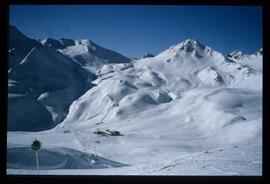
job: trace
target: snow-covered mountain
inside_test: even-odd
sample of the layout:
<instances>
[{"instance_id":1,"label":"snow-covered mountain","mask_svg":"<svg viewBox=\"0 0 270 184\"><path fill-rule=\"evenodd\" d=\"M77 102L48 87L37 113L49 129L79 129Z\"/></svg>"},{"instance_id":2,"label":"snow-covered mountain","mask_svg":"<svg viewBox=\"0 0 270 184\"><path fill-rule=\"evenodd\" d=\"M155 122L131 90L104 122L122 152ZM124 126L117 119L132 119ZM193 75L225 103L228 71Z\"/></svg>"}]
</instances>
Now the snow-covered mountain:
<instances>
[{"instance_id":1,"label":"snow-covered mountain","mask_svg":"<svg viewBox=\"0 0 270 184\"><path fill-rule=\"evenodd\" d=\"M34 40L27 37L14 26L10 26L9 63L10 95L9 112L9 130L39 130L51 128L64 119L68 112L69 105L86 91L93 86L92 82L97 76L85 69L85 65L92 66L93 63L101 65L106 63L123 62L129 62L129 59L117 53L101 47L89 40L78 40L74 41L70 39L65 39L55 40L50 38L40 41ZM24 109L27 112L17 113L12 113L23 108L23 103L30 103L31 105ZM39 106L43 110L36 112L31 107ZM15 88L21 92L13 93ZM24 86L23 90L20 86Z\"/></svg>"},{"instance_id":2,"label":"snow-covered mountain","mask_svg":"<svg viewBox=\"0 0 270 184\"><path fill-rule=\"evenodd\" d=\"M189 175L193 174L214 175L262 175L261 139L262 125L262 67L255 67L250 64L253 58L262 65L262 50L256 54L249 56L250 62L243 59L244 55L240 53L234 53L226 57L221 53L193 39L188 39L154 56L138 59L131 62L125 57L98 46L89 40L78 40L74 41L66 39L57 40L48 39L41 41L41 46L33 48L18 65L11 68L9 72L9 103L19 103L8 110L14 115L23 116L23 111L18 113L25 103L13 98L20 98L30 95L25 101L30 104L25 110L28 114L34 110L30 108L31 103L36 104L35 111L47 117L44 121L52 125L59 123L56 127L42 132L8 132L9 158L9 173L32 173L29 167L14 158L22 154L26 155L27 149L20 149L20 153L16 152L17 147L25 147L31 143L33 137L38 139L45 144L46 152L51 152L51 158L57 161L57 167L64 170L50 171L47 165L43 173L60 174L163 174ZM95 169L95 157L91 168L87 162L84 166L73 149L112 160L107 162L106 169ZM64 160L56 159L61 155L65 155L69 161L74 153L74 162L82 164L71 172L68 164ZM30 126L39 121L40 116L33 116ZM19 124L18 119L12 119L13 124ZM121 163L125 164L118 168L113 167Z\"/></svg>"},{"instance_id":3,"label":"snow-covered mountain","mask_svg":"<svg viewBox=\"0 0 270 184\"><path fill-rule=\"evenodd\" d=\"M100 65L111 63L129 63L130 59L115 52L108 49L106 49L96 44L92 41L89 39L75 40L75 41L68 39L64 39L56 40L49 38L41 41L42 44L54 49L66 56L70 58L79 64L87 69L89 69L94 72L96 72Z\"/></svg>"},{"instance_id":4,"label":"snow-covered mountain","mask_svg":"<svg viewBox=\"0 0 270 184\"><path fill-rule=\"evenodd\" d=\"M252 68L256 70L262 70L262 64L263 50L261 47L261 49L253 54L249 55L242 53L244 52L239 51L235 51L227 55L227 58L236 62L240 63L244 65L247 65Z\"/></svg>"}]
</instances>

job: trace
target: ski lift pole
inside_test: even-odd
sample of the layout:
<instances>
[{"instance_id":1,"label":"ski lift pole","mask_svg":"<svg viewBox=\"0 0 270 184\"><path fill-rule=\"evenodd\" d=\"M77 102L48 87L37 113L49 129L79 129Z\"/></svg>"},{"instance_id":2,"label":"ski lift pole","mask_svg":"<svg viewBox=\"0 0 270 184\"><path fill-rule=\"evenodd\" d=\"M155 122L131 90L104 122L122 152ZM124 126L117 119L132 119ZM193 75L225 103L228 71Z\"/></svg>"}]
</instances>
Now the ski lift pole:
<instances>
[{"instance_id":1,"label":"ski lift pole","mask_svg":"<svg viewBox=\"0 0 270 184\"><path fill-rule=\"evenodd\" d=\"M36 159L37 169L37 173L39 176L39 164L38 155L38 151L35 151L36 155Z\"/></svg>"}]
</instances>

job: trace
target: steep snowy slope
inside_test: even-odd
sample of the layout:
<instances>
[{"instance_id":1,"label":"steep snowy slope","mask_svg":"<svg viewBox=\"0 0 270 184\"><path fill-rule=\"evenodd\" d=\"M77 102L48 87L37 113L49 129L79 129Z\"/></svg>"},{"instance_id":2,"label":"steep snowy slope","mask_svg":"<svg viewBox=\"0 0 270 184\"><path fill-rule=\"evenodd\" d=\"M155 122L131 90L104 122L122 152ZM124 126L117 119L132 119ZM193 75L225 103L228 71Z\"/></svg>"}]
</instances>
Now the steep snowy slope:
<instances>
[{"instance_id":1,"label":"steep snowy slope","mask_svg":"<svg viewBox=\"0 0 270 184\"><path fill-rule=\"evenodd\" d=\"M28 51L26 46L24 51L22 46L25 45L31 48L24 58L10 68L8 72L11 81L9 87L9 93L11 93L9 100L9 112L8 129L14 131L18 130L31 131L48 129L55 125L64 119L68 111L69 105L87 90L94 86L90 83L97 77L95 75L82 68L72 60L51 48L47 46L43 46L38 41L36 46L29 44L29 42L37 43L36 42L25 37L15 28L11 27L13 31L10 39L11 45L18 44L17 51L23 53ZM32 49L29 45L34 46Z\"/></svg>"},{"instance_id":2,"label":"steep snowy slope","mask_svg":"<svg viewBox=\"0 0 270 184\"><path fill-rule=\"evenodd\" d=\"M19 80L28 86L28 87L41 93L47 91L53 91L57 90L62 89L72 84L84 81L90 74L84 70L77 64L68 58L50 49L45 47L41 48L36 48L35 46L21 62L20 64L16 66L9 70L9 78L15 80Z\"/></svg>"},{"instance_id":3,"label":"steep snowy slope","mask_svg":"<svg viewBox=\"0 0 270 184\"><path fill-rule=\"evenodd\" d=\"M154 174L196 175L200 174L211 175L262 175L261 143L262 123L262 71L229 59L213 49L195 40L188 39L168 49L154 57L148 57L136 60L131 63L110 63L99 66L98 78L92 82L96 85L72 102L65 119L53 129L47 131L28 133L8 132L8 144L23 147L30 144L33 138L37 138L46 144L46 148L53 147L65 147L75 149L128 165L123 167L107 169L71 170L60 170L43 171L43 174L55 174L59 172L63 174ZM88 40L84 40L61 51L72 48L70 57L87 53L91 45ZM20 173L9 167L9 173ZM31 171L23 170L22 173L34 173Z\"/></svg>"},{"instance_id":4,"label":"steep snowy slope","mask_svg":"<svg viewBox=\"0 0 270 184\"><path fill-rule=\"evenodd\" d=\"M18 64L34 47L37 47L41 45L39 42L33 39L28 38L15 27L13 26L9 26L9 68L10 68Z\"/></svg>"}]
</instances>

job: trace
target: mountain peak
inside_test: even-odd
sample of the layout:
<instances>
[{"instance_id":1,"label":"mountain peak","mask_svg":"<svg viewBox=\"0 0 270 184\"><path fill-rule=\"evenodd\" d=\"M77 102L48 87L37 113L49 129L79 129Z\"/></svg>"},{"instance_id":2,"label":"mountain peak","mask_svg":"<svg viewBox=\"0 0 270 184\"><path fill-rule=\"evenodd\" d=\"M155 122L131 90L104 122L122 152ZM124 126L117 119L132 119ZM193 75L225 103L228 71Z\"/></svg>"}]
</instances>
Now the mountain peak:
<instances>
[{"instance_id":1,"label":"mountain peak","mask_svg":"<svg viewBox=\"0 0 270 184\"><path fill-rule=\"evenodd\" d=\"M12 31L20 32L22 34L18 29L16 26L10 25L9 26L9 31L13 32Z\"/></svg>"},{"instance_id":2,"label":"mountain peak","mask_svg":"<svg viewBox=\"0 0 270 184\"><path fill-rule=\"evenodd\" d=\"M257 55L262 56L263 54L263 48L262 48L260 49L259 50L259 51L254 54Z\"/></svg>"},{"instance_id":3,"label":"mountain peak","mask_svg":"<svg viewBox=\"0 0 270 184\"><path fill-rule=\"evenodd\" d=\"M75 40L75 45L77 45L78 47L78 45L82 46L86 48L91 48L92 50L96 50L97 44L96 44L89 39L77 39L79 40Z\"/></svg>"},{"instance_id":4,"label":"mountain peak","mask_svg":"<svg viewBox=\"0 0 270 184\"><path fill-rule=\"evenodd\" d=\"M227 55L228 58L239 59L243 57L244 55L245 54L241 51L237 50L235 51L234 51Z\"/></svg>"},{"instance_id":5,"label":"mountain peak","mask_svg":"<svg viewBox=\"0 0 270 184\"><path fill-rule=\"evenodd\" d=\"M189 56L190 54L194 57L200 58L205 57L212 56L215 52L211 48L204 45L198 41L194 39L186 39L178 44L170 47L170 48L159 54L159 56L164 57L162 56L171 57L177 57L180 53L180 55L184 54L184 55L188 54Z\"/></svg>"},{"instance_id":6,"label":"mountain peak","mask_svg":"<svg viewBox=\"0 0 270 184\"><path fill-rule=\"evenodd\" d=\"M59 40L54 39L50 38L46 38L46 39L40 41L42 44L48 47L52 48L56 50L57 49L61 49L65 48L65 46L61 44Z\"/></svg>"},{"instance_id":7,"label":"mountain peak","mask_svg":"<svg viewBox=\"0 0 270 184\"><path fill-rule=\"evenodd\" d=\"M14 42L18 42L16 41L21 40L25 41L28 40L32 40L32 42L34 42L38 43L39 42L33 39L31 39L22 33L16 26L10 25L9 26L9 39L12 43Z\"/></svg>"},{"instance_id":8,"label":"mountain peak","mask_svg":"<svg viewBox=\"0 0 270 184\"><path fill-rule=\"evenodd\" d=\"M249 57L253 57L262 56L263 54L263 48L260 49L256 52L250 55L246 54L245 55L242 51L236 50L227 55L227 58L235 60L242 60L244 58Z\"/></svg>"},{"instance_id":9,"label":"mountain peak","mask_svg":"<svg viewBox=\"0 0 270 184\"><path fill-rule=\"evenodd\" d=\"M144 54L142 57L142 58L146 58L155 57L153 54L147 53L148 54Z\"/></svg>"},{"instance_id":10,"label":"mountain peak","mask_svg":"<svg viewBox=\"0 0 270 184\"><path fill-rule=\"evenodd\" d=\"M75 44L74 40L70 39L62 38L59 40L54 39L50 38L47 38L42 40L39 42L43 44L41 45L44 45L50 47L54 49L63 49L69 46L74 46Z\"/></svg>"},{"instance_id":11,"label":"mountain peak","mask_svg":"<svg viewBox=\"0 0 270 184\"><path fill-rule=\"evenodd\" d=\"M191 52L195 50L200 51L204 50L207 47L198 41L194 39L187 39L174 46L170 47L170 50L175 50L177 52L182 51Z\"/></svg>"},{"instance_id":12,"label":"mountain peak","mask_svg":"<svg viewBox=\"0 0 270 184\"><path fill-rule=\"evenodd\" d=\"M195 46L198 44L196 43L200 43L196 40L194 39L188 39L184 40L183 42L180 42L185 44L186 45L190 45Z\"/></svg>"},{"instance_id":13,"label":"mountain peak","mask_svg":"<svg viewBox=\"0 0 270 184\"><path fill-rule=\"evenodd\" d=\"M88 46L93 45L93 42L89 39L77 39L79 40L75 40L75 44L80 45L78 44Z\"/></svg>"},{"instance_id":14,"label":"mountain peak","mask_svg":"<svg viewBox=\"0 0 270 184\"><path fill-rule=\"evenodd\" d=\"M197 48L204 49L206 46L201 43L198 41L194 39L187 39L185 40L179 44L186 49L190 48L197 49Z\"/></svg>"},{"instance_id":15,"label":"mountain peak","mask_svg":"<svg viewBox=\"0 0 270 184\"><path fill-rule=\"evenodd\" d=\"M75 41L74 40L65 38L62 38L59 40L61 44L67 47L70 46L74 46L75 45Z\"/></svg>"}]
</instances>

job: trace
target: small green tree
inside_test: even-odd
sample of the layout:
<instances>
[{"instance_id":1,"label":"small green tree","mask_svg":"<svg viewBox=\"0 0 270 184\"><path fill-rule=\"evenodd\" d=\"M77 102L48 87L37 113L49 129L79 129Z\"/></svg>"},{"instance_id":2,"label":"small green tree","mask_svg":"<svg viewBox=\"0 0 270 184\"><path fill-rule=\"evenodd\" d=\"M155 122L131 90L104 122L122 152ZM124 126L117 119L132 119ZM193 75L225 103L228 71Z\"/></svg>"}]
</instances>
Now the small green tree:
<instances>
[{"instance_id":1,"label":"small green tree","mask_svg":"<svg viewBox=\"0 0 270 184\"><path fill-rule=\"evenodd\" d=\"M38 156L38 152L41 148L41 142L36 139L32 142L31 148L34 152L35 150L36 156L36 160L37 170L38 175L39 173L39 163Z\"/></svg>"}]
</instances>

